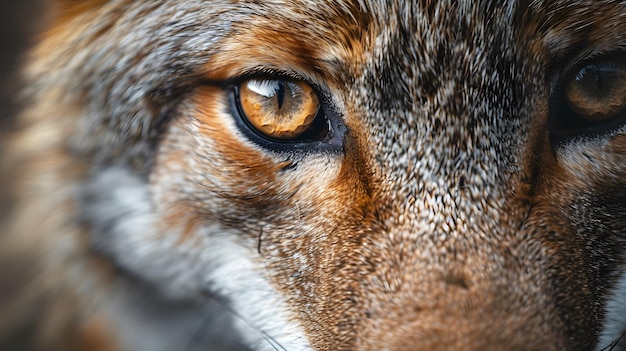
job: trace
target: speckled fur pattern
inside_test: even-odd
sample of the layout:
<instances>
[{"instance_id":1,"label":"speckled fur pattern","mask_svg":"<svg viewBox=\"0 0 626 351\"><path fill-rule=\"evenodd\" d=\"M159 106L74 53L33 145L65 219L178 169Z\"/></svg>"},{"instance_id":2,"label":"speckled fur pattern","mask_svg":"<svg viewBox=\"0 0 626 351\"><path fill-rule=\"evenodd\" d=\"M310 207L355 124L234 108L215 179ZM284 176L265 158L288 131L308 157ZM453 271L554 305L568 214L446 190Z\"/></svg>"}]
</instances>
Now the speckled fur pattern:
<instances>
[{"instance_id":1,"label":"speckled fur pattern","mask_svg":"<svg viewBox=\"0 0 626 351\"><path fill-rule=\"evenodd\" d=\"M1 277L10 287L0 308L0 348L44 350L407 350L601 350L626 332L626 129L623 125L601 135L556 142L549 133L555 90L569 71L589 58L611 52L626 52L626 1L384 1L105 0L63 1L52 4L50 29L43 33L24 64L23 112L17 117L18 128L1 143L7 154L1 163L16 200L0 241ZM316 145L275 149L249 136L236 121L230 85L255 72L274 73L307 81L319 92L325 113L341 125L340 147ZM614 350L626 350L625 340Z\"/></svg>"}]
</instances>

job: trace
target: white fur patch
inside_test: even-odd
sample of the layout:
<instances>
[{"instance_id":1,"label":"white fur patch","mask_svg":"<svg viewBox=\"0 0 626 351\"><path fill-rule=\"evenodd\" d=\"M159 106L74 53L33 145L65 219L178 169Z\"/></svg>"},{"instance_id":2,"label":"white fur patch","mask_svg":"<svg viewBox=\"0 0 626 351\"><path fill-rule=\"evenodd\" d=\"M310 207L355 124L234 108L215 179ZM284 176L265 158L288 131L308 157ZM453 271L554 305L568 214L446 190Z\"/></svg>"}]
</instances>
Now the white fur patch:
<instances>
[{"instance_id":1,"label":"white fur patch","mask_svg":"<svg viewBox=\"0 0 626 351\"><path fill-rule=\"evenodd\" d=\"M607 314L605 322L605 327L600 339L599 345L597 349L598 351L602 350L619 338L626 329L626 270L623 272L618 284L610 298L607 304ZM623 337L619 345L625 345L626 343Z\"/></svg>"},{"instance_id":2,"label":"white fur patch","mask_svg":"<svg viewBox=\"0 0 626 351\"><path fill-rule=\"evenodd\" d=\"M257 253L238 244L232 237L221 236L214 239L208 248L214 251L205 259L214 267L206 276L208 286L220 295L229 298L233 309L239 317L237 324L239 331L251 328L259 332L245 334L254 350L311 350L305 337L299 325L288 318L290 314L284 301L271 285L268 278L259 263L249 258Z\"/></svg>"},{"instance_id":3,"label":"white fur patch","mask_svg":"<svg viewBox=\"0 0 626 351\"><path fill-rule=\"evenodd\" d=\"M83 211L84 219L90 223L94 233L93 240L94 245L112 259L117 265L159 288L171 300L201 300L209 293L224 299L234 327L242 338L239 343L254 350L311 350L299 324L289 310L284 298L274 288L260 260L255 259L258 255L255 247L245 247L240 233L224 229L218 224L211 224L199 227L194 238L181 242L178 233L159 233L156 229L157 217L153 212L147 183L124 169L114 168L101 171L88 186ZM172 334L176 335L175 340L182 340L181 336L193 329L180 323L166 323L170 318L201 321L214 316L203 316L203 309L194 310L195 316L190 316L188 310L179 316L151 311L150 316L143 316L141 308L133 308L132 301L136 301L136 292L121 292L121 302L115 303L112 309L113 318L119 320L120 331L127 342L136 351L186 349L185 345L172 345ZM184 331L176 332L168 329L184 328ZM161 323L153 321L154 317L162 319ZM140 342L136 337L153 342Z\"/></svg>"}]
</instances>

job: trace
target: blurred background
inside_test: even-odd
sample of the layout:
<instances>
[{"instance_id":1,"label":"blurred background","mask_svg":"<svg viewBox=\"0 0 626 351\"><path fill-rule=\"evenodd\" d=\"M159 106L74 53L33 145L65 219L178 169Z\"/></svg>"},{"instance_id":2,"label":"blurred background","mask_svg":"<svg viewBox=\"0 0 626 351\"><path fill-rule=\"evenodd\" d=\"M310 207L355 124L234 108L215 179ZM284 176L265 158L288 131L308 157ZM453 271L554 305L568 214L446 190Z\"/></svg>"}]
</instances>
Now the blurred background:
<instances>
[{"instance_id":1,"label":"blurred background","mask_svg":"<svg viewBox=\"0 0 626 351\"><path fill-rule=\"evenodd\" d=\"M20 67L28 50L37 40L38 34L44 31L51 19L49 6L52 0L0 0L0 239L7 236L3 233L5 221L10 217L11 200L9 193L10 181L6 173L11 167L5 157L3 146L12 129L16 128L15 117L20 111L21 106L17 95L22 86L20 79ZM167 321L176 324L177 318L182 318L186 312L193 310L193 314L201 318L194 326L195 333L191 336L186 349L191 350L211 350L234 351L246 350L239 342L240 336L233 329L233 316L222 302L209 296L202 306L204 314L198 314L196 304L187 309L177 305L172 307L175 311ZM15 296L22 293L17 287L29 286L25 283L33 279L32 258L17 254L7 255L12 249L0 246L0 317L7 306L12 304ZM0 351L41 351L41 348L32 348L30 329L18 330L17 334L4 335L0 332ZM163 309L164 302L158 300L150 301L146 298L146 309L150 310L152 305ZM57 350L56 345L38 345L46 350L52 349ZM59 349L66 351L63 347Z\"/></svg>"},{"instance_id":2,"label":"blurred background","mask_svg":"<svg viewBox=\"0 0 626 351\"><path fill-rule=\"evenodd\" d=\"M37 33L45 29L45 0L0 0L0 142L12 127L12 117L20 107L15 98L20 85L18 70L23 54L36 38ZM0 222L5 217L10 203L6 189L7 183L4 175L0 172ZM0 162L2 162L3 151L0 145Z\"/></svg>"}]
</instances>

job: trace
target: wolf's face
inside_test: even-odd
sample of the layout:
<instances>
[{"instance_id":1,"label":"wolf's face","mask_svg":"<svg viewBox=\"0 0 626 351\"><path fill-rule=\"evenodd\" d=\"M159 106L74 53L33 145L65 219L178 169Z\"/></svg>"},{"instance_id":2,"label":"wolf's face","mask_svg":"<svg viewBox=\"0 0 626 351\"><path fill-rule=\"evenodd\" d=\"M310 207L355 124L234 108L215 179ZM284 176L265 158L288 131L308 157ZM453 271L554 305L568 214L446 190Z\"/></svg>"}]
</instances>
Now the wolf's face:
<instances>
[{"instance_id":1,"label":"wolf's face","mask_svg":"<svg viewBox=\"0 0 626 351\"><path fill-rule=\"evenodd\" d=\"M24 127L9 143L21 165L15 233L40 243L45 273L77 299L78 321L97 319L112 348L173 349L187 327L202 333L203 309L175 312L156 303L137 308L137 289L167 301L204 301L208 295L219 297L231 312L242 341L249 348L299 350L591 350L608 345L624 331L624 253L626 249L626 3L619 1L438 1L130 1L60 2L59 18L34 50L27 69L29 104L20 120ZM103 273L102 267L117 267L113 275Z\"/></svg>"}]
</instances>

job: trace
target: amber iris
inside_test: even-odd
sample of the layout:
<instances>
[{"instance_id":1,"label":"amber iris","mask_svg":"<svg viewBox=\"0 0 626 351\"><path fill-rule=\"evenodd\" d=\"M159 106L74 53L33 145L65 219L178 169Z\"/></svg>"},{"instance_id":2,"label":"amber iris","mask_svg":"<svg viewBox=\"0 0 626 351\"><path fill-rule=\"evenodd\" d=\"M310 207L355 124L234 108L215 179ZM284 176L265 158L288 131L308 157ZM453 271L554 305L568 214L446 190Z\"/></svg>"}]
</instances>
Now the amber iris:
<instances>
[{"instance_id":1,"label":"amber iris","mask_svg":"<svg viewBox=\"0 0 626 351\"><path fill-rule=\"evenodd\" d=\"M599 123L608 122L623 115L626 109L626 60L611 58L597 61L587 65L576 72L566 83L564 92L566 101L570 108L582 119L590 123Z\"/></svg>"},{"instance_id":2,"label":"amber iris","mask_svg":"<svg viewBox=\"0 0 626 351\"><path fill-rule=\"evenodd\" d=\"M250 79L242 83L239 87L239 102L241 109L250 125L259 133L269 138L283 140L292 140L296 139L308 130L315 120L320 106L318 97L313 88L303 81L271 79L264 80L258 79Z\"/></svg>"}]
</instances>

